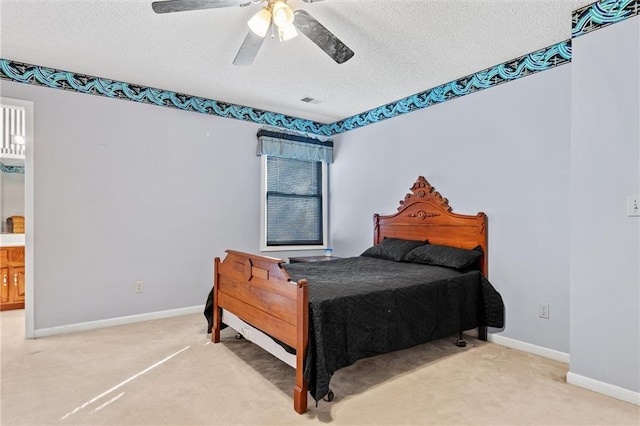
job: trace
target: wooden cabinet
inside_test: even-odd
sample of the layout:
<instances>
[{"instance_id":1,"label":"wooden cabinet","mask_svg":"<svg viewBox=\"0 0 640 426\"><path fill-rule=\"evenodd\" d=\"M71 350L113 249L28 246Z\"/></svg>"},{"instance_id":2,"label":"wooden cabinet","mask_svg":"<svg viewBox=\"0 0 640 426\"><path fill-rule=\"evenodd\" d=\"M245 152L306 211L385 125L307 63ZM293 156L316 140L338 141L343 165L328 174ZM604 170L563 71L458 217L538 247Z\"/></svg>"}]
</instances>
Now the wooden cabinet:
<instances>
[{"instance_id":1,"label":"wooden cabinet","mask_svg":"<svg viewBox=\"0 0 640 426\"><path fill-rule=\"evenodd\" d=\"M2 286L0 290L0 304L3 306L9 302L9 268L7 267L0 268L1 284Z\"/></svg>"},{"instance_id":2,"label":"wooden cabinet","mask_svg":"<svg viewBox=\"0 0 640 426\"><path fill-rule=\"evenodd\" d=\"M25 276L24 253L24 247L1 247L0 252L0 310L19 309L24 309L25 293Z\"/></svg>"}]
</instances>

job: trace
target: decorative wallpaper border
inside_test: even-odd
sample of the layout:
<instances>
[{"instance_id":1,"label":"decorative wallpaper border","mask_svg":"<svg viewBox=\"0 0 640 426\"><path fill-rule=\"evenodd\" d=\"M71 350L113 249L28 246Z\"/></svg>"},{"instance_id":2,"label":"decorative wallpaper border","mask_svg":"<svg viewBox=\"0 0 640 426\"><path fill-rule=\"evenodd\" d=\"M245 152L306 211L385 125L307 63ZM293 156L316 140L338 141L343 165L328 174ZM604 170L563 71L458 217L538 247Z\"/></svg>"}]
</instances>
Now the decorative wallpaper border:
<instances>
[{"instance_id":1,"label":"decorative wallpaper border","mask_svg":"<svg viewBox=\"0 0 640 426\"><path fill-rule=\"evenodd\" d=\"M24 174L25 172L25 167L23 166L15 166L5 165L4 163L0 162L0 172L11 173L15 173Z\"/></svg>"},{"instance_id":2,"label":"decorative wallpaper border","mask_svg":"<svg viewBox=\"0 0 640 426\"><path fill-rule=\"evenodd\" d=\"M640 0L603 0L573 11L572 18L572 39L601 28L627 19L640 14Z\"/></svg>"},{"instance_id":3,"label":"decorative wallpaper border","mask_svg":"<svg viewBox=\"0 0 640 426\"><path fill-rule=\"evenodd\" d=\"M485 89L570 62L571 58L571 44L568 40L475 73L445 84L345 119L329 124L324 124L249 107L237 105L121 82L2 59L0 59L0 79L7 79L12 81L109 97L209 114L283 128L290 130L324 136L331 136L361 127Z\"/></svg>"},{"instance_id":4,"label":"decorative wallpaper border","mask_svg":"<svg viewBox=\"0 0 640 426\"><path fill-rule=\"evenodd\" d=\"M330 125L332 132L341 133L414 111L457 98L538 72L547 70L571 61L571 44L570 39L562 42L461 78L442 85L342 120Z\"/></svg>"},{"instance_id":5,"label":"decorative wallpaper border","mask_svg":"<svg viewBox=\"0 0 640 426\"><path fill-rule=\"evenodd\" d=\"M132 101L231 118L303 133L328 137L457 98L570 62L572 57L571 39L559 43L413 95L332 123L326 124L273 112L189 95L86 75L17 62L0 58L0 79ZM640 0L602 0L577 10L572 15L572 39L587 33L638 15L640 11Z\"/></svg>"},{"instance_id":6,"label":"decorative wallpaper border","mask_svg":"<svg viewBox=\"0 0 640 426\"><path fill-rule=\"evenodd\" d=\"M16 82L72 91L149 104L214 115L283 128L306 133L321 134L325 124L250 107L217 101L155 88L146 87L97 77L23 63L0 58L0 78Z\"/></svg>"}]
</instances>

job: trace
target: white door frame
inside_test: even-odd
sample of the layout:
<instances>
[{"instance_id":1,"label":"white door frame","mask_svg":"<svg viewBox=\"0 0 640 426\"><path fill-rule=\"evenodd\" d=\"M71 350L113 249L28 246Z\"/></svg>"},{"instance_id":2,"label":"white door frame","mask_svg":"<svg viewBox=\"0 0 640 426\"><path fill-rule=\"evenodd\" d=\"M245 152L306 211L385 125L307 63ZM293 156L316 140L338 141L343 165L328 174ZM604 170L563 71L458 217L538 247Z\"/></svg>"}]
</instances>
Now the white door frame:
<instances>
[{"instance_id":1,"label":"white door frame","mask_svg":"<svg viewBox=\"0 0 640 426\"><path fill-rule=\"evenodd\" d=\"M25 162L25 268L25 338L34 338L34 332L35 328L34 319L34 298L35 288L34 265L35 261L34 250L35 241L34 234L34 163L35 141L33 128L34 118L34 111L33 102L22 100L3 97L0 97L0 104L8 106L22 108L25 112L25 129L26 133Z\"/></svg>"}]
</instances>

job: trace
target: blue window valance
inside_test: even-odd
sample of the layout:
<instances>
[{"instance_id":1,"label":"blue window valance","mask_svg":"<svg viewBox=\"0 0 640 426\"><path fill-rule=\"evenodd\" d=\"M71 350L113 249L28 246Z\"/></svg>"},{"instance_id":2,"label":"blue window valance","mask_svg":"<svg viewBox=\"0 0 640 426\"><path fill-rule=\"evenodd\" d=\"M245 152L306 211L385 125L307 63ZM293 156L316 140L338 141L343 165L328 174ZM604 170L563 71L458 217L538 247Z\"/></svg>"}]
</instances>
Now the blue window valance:
<instances>
[{"instance_id":1,"label":"blue window valance","mask_svg":"<svg viewBox=\"0 0 640 426\"><path fill-rule=\"evenodd\" d=\"M258 141L257 154L259 156L265 155L270 156L308 161L321 161L330 164L333 162L333 141L322 141L318 139L312 138L291 133L285 133L262 129L257 132Z\"/></svg>"}]
</instances>

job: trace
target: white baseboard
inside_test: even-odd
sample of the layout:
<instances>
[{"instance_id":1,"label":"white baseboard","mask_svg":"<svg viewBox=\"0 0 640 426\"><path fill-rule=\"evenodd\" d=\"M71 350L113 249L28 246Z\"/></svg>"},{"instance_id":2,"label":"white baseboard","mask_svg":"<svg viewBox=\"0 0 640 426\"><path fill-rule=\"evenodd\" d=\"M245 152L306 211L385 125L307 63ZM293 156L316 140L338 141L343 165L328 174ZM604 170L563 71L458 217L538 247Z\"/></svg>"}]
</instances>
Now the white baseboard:
<instances>
[{"instance_id":1,"label":"white baseboard","mask_svg":"<svg viewBox=\"0 0 640 426\"><path fill-rule=\"evenodd\" d=\"M568 371L567 376L567 383L577 386L621 400L638 405L640 405L640 393L623 388L573 373ZM495 334L488 333L488 341L497 344L530 353L569 364L570 358L569 354L553 350Z\"/></svg>"},{"instance_id":2,"label":"white baseboard","mask_svg":"<svg viewBox=\"0 0 640 426\"><path fill-rule=\"evenodd\" d=\"M61 334L84 331L145 321L159 319L167 318L203 312L203 305L147 313L87 322L71 324L39 329L35 329L33 337L38 338Z\"/></svg>"},{"instance_id":3,"label":"white baseboard","mask_svg":"<svg viewBox=\"0 0 640 426\"><path fill-rule=\"evenodd\" d=\"M640 405L640 393L614 385L603 382L583 376L568 371L567 376L567 383L577 386L599 393L624 401L637 405Z\"/></svg>"},{"instance_id":4,"label":"white baseboard","mask_svg":"<svg viewBox=\"0 0 640 426\"><path fill-rule=\"evenodd\" d=\"M569 354L546 348L495 334L489 332L488 337L488 341L494 343L504 346L530 353L565 363L569 363L570 358Z\"/></svg>"}]
</instances>

